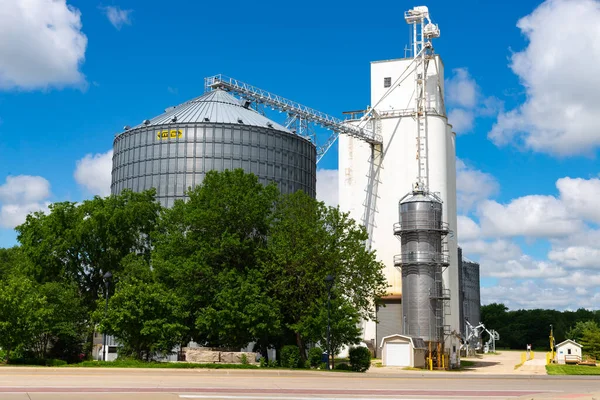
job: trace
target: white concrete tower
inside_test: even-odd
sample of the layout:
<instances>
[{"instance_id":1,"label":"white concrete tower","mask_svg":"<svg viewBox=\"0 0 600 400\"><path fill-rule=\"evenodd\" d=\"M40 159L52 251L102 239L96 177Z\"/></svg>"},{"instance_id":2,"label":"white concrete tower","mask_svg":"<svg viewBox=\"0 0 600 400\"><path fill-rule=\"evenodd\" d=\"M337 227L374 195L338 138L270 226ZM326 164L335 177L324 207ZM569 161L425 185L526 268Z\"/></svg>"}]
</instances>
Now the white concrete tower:
<instances>
[{"instance_id":1,"label":"white concrete tower","mask_svg":"<svg viewBox=\"0 0 600 400\"><path fill-rule=\"evenodd\" d=\"M385 306L378 309L378 325L371 321L364 323L364 339L378 347L383 337L397 333L402 334L401 273L394 265L394 256L400 252L400 244L393 233L393 224L399 220L399 200L412 190L417 182L427 190L438 194L442 201L443 219L454 234L447 239L450 264L443 274L444 286L449 289L451 298L444 324L449 326L451 331L459 332L459 304L456 198L455 136L448 122L444 102L444 67L440 57L432 52L431 39L439 35L439 29L429 21L429 14L426 7L416 7L405 14L407 22L414 24L413 37L413 57L371 62L371 115L366 127L383 136L382 154L372 152L372 147L363 141L344 135L339 136L339 203L342 210L349 211L354 219L364 224L370 233L370 244L386 267L385 273L389 286L388 295L384 300ZM456 336L449 335L446 344L446 349L459 351ZM417 115L419 97L425 103L420 105L424 113ZM364 125L364 120L351 123ZM419 90L425 91L421 96Z\"/></svg>"}]
</instances>

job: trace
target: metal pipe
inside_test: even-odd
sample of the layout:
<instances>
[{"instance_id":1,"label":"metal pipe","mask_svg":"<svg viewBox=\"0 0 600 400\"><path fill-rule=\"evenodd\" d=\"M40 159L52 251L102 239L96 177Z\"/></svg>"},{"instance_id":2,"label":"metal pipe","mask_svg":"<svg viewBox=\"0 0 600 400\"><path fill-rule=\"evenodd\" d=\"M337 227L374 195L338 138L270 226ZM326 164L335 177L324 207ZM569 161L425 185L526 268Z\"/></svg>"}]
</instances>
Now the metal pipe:
<instances>
[{"instance_id":1,"label":"metal pipe","mask_svg":"<svg viewBox=\"0 0 600 400\"><path fill-rule=\"evenodd\" d=\"M107 333L103 332L103 361L107 361L107 341L106 334ZM108 281L106 281L105 284L105 289L106 287L105 294L106 301L105 304L105 318L106 318L108 311Z\"/></svg>"}]
</instances>

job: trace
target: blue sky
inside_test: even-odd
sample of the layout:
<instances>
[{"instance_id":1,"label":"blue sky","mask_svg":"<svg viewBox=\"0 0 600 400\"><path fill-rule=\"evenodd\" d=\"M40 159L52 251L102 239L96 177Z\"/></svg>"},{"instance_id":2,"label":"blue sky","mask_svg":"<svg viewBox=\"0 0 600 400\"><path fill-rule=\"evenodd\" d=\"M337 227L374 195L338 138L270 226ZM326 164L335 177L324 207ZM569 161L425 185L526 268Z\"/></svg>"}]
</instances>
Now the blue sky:
<instances>
[{"instance_id":1,"label":"blue sky","mask_svg":"<svg viewBox=\"0 0 600 400\"><path fill-rule=\"evenodd\" d=\"M0 17L0 83L0 247L16 244L13 227L29 211L43 208L49 201L78 201L107 190L106 168L113 137L125 125L134 125L203 92L203 78L220 72L336 116L369 104L369 61L402 57L409 30L402 17L405 10L418 4L383 0L370 7L363 2L328 2L304 1L291 8L289 3L233 1L221 4L173 0L167 3L154 1L34 0L23 10L24 0L15 0ZM450 121L457 129L458 180L460 211L459 240L469 258L482 261L482 302L503 301L513 307L543 307L562 308L591 307L600 297L600 246L593 238L599 237L600 212L591 199L600 195L598 108L600 84L590 66L600 59L600 50L584 44L595 42L600 24L600 6L595 0L494 2L469 0L459 3L433 0L425 2L443 35L434 42L445 63ZM333 147L320 164L323 180L336 178L337 147ZM335 193L320 193L320 197L335 203Z\"/></svg>"}]
</instances>

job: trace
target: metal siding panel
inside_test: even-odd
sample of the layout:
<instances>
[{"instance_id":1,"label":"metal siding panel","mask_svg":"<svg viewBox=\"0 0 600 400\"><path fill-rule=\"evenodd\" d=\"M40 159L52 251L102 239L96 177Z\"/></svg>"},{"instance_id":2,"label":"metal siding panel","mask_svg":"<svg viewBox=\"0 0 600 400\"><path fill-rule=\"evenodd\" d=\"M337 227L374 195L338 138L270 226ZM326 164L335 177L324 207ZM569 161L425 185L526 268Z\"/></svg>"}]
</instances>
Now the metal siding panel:
<instances>
[{"instance_id":1,"label":"metal siding panel","mask_svg":"<svg viewBox=\"0 0 600 400\"><path fill-rule=\"evenodd\" d=\"M135 190L145 190L155 186L157 193L157 198L165 207L172 203L174 198L184 198L189 186L199 185L202 177L198 173L214 169L219 170L243 167L246 171L255 173L263 183L275 182L284 194L302 190L314 197L316 192L316 147L303 138L270 128L250 126L243 124L226 124L204 123L182 125L170 123L163 126L135 128L125 133L115 140L113 162L112 192L118 195L125 187ZM180 129L184 132L182 138L157 138L158 131ZM195 174L200 177L193 185L183 184L181 174ZM136 136L147 135L149 142L145 143ZM280 153L285 150L285 156L276 161L276 154Z\"/></svg>"},{"instance_id":2,"label":"metal siding panel","mask_svg":"<svg viewBox=\"0 0 600 400\"><path fill-rule=\"evenodd\" d=\"M375 346L376 350L376 356L381 358L381 349L379 347L383 338L394 334L402 334L402 304L400 300L383 300L384 307L382 306L378 307L377 314L377 318L379 322L377 325L377 333Z\"/></svg>"}]
</instances>

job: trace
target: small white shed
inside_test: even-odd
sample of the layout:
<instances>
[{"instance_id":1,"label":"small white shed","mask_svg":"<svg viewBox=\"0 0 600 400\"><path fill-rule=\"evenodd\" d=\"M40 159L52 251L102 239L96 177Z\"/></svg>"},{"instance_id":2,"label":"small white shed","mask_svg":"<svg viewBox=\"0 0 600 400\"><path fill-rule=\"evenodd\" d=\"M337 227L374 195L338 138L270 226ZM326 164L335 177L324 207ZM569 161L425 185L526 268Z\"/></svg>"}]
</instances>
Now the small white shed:
<instances>
[{"instance_id":1,"label":"small white shed","mask_svg":"<svg viewBox=\"0 0 600 400\"><path fill-rule=\"evenodd\" d=\"M395 334L382 338L380 346L382 357L382 365L387 366L395 366L425 368L425 344L422 338L415 338L399 334Z\"/></svg>"},{"instance_id":2,"label":"small white shed","mask_svg":"<svg viewBox=\"0 0 600 400\"><path fill-rule=\"evenodd\" d=\"M572 340L568 339L556 345L556 360L558 364L563 364L576 363L582 361L582 345Z\"/></svg>"}]
</instances>

